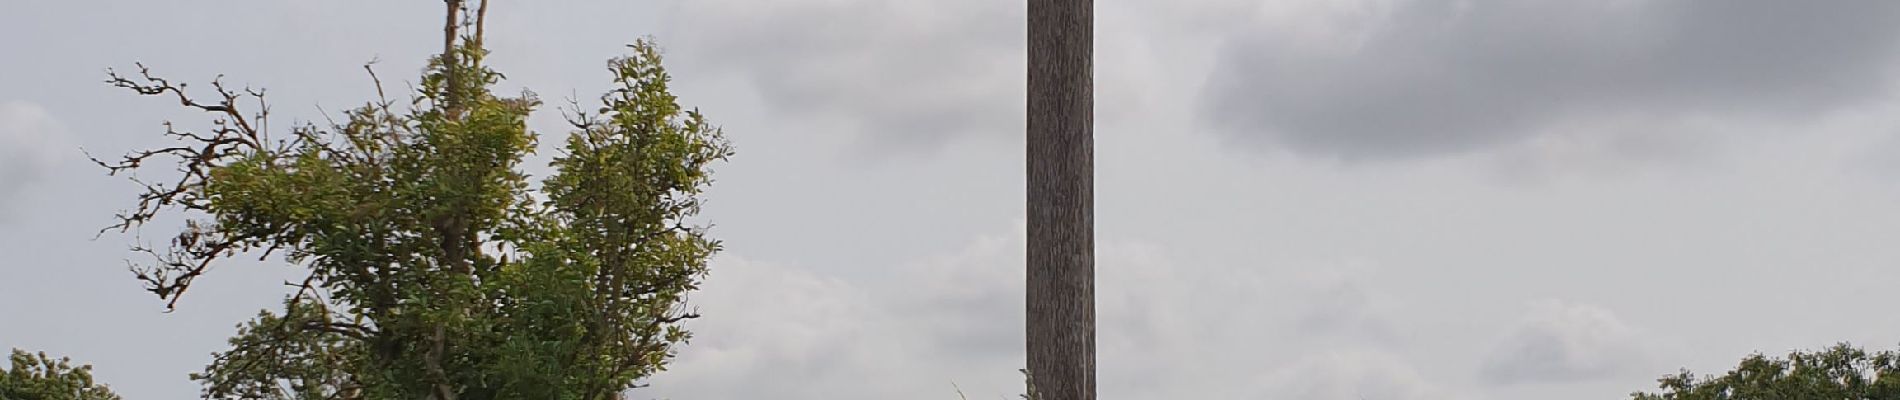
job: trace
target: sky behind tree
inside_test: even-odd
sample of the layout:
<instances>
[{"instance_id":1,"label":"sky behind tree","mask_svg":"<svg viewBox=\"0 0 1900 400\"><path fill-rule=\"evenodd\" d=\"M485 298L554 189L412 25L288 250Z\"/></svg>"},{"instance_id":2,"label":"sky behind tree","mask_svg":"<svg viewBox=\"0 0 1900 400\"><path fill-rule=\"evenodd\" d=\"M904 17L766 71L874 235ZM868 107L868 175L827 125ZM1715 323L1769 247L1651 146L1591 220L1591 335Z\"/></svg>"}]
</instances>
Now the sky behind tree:
<instances>
[{"instance_id":1,"label":"sky behind tree","mask_svg":"<svg viewBox=\"0 0 1900 400\"><path fill-rule=\"evenodd\" d=\"M1900 274L1900 58L1900 7L1882 2L1348 0L1263 2L1098 0L1096 45L1099 376L1103 399L1595 399L1620 397L1682 367L1714 373L1751 352L1821 347L1844 340L1881 348L1900 342L1900 321L1882 317ZM717 170L705 216L726 246L696 302L705 316L676 364L634 398L953 399L952 382L975 399L1019 394L1022 345L1023 5L1016 1L668 0L496 4L488 26L493 67L509 76L498 93L527 88L557 107L608 87L605 61L644 34L666 47L674 93L724 127L739 154ZM92 235L131 203L136 186L89 163L79 149L104 157L163 144L161 121L201 127L205 117L103 84L104 68L144 63L165 76L202 86L214 77L268 89L279 128L356 106L376 94L360 65L371 60L392 90L406 88L441 41L435 2L26 1L1 15L0 129L0 346L48 351L95 364L97 377L128 398L183 398L197 393L184 374L200 369L241 321L280 300L297 269L267 262L231 262L214 269L170 315L124 270L135 235ZM551 106L530 122L545 138L531 172L540 177L566 126Z\"/></svg>"}]
</instances>

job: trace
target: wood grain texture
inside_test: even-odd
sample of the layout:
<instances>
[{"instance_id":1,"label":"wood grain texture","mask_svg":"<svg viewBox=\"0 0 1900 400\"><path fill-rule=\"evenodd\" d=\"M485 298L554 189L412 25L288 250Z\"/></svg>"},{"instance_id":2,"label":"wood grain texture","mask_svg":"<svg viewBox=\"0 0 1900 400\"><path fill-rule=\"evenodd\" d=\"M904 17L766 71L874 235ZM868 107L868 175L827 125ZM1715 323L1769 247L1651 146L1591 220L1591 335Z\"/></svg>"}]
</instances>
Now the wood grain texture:
<instances>
[{"instance_id":1,"label":"wood grain texture","mask_svg":"<svg viewBox=\"0 0 1900 400\"><path fill-rule=\"evenodd\" d=\"M1092 0L1030 0L1028 5L1027 148L1027 191L1026 340L1028 368L1038 400L1095 400L1095 352L1093 198Z\"/></svg>"}]
</instances>

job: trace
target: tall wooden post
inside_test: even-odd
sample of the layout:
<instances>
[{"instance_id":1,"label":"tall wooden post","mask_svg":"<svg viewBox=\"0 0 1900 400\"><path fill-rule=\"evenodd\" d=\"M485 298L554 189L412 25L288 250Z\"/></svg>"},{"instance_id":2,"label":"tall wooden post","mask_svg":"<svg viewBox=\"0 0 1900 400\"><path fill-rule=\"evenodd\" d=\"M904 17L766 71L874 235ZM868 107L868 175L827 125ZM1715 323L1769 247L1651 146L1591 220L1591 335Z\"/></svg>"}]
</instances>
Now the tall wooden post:
<instances>
[{"instance_id":1,"label":"tall wooden post","mask_svg":"<svg viewBox=\"0 0 1900 400\"><path fill-rule=\"evenodd\" d=\"M1037 400L1095 400L1095 361L1092 106L1092 0L1029 0L1027 35L1027 205L1026 328L1027 363Z\"/></svg>"}]
</instances>

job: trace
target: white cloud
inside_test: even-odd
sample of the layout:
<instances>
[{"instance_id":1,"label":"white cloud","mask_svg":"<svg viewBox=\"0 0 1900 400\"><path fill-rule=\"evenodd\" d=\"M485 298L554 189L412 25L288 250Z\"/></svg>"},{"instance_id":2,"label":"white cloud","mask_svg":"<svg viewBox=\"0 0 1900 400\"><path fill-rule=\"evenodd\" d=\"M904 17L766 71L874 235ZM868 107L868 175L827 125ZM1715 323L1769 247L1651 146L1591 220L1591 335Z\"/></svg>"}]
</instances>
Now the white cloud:
<instances>
[{"instance_id":1,"label":"white cloud","mask_svg":"<svg viewBox=\"0 0 1900 400\"><path fill-rule=\"evenodd\" d=\"M679 398L791 398L862 399L954 397L953 383L975 399L1020 392L1021 276L1009 273L1021 265L1021 239L1019 234L985 237L958 253L899 267L885 278L850 280L822 275L809 268L724 256L717 260L703 292L693 298L705 317L689 325L697 333L673 367L653 380L652 395Z\"/></svg>"},{"instance_id":2,"label":"white cloud","mask_svg":"<svg viewBox=\"0 0 1900 400\"><path fill-rule=\"evenodd\" d=\"M1434 400L1455 398L1446 390L1426 379L1407 361L1388 353L1364 350L1342 350L1310 356L1276 372L1266 379L1266 383L1255 398L1263 399L1308 400Z\"/></svg>"},{"instance_id":3,"label":"white cloud","mask_svg":"<svg viewBox=\"0 0 1900 400\"><path fill-rule=\"evenodd\" d=\"M60 125L46 110L34 103L19 101L0 101L0 194L0 213L4 213L7 204L30 192L29 185L41 179L51 168L56 155L67 149L61 148L61 144L65 143Z\"/></svg>"},{"instance_id":4,"label":"white cloud","mask_svg":"<svg viewBox=\"0 0 1900 400\"><path fill-rule=\"evenodd\" d=\"M786 398L871 399L952 396L952 381L972 398L1010 397L1021 391L1023 311L1023 224L1019 221L1005 233L978 236L958 251L926 258L872 275L828 276L812 268L724 256L715 263L713 276L694 300L706 317L691 324L697 335L670 371L655 378L651 394L679 398ZM1438 392L1387 352L1360 349L1394 348L1392 315L1396 308L1363 279L1369 269L1323 265L1284 274L1237 267L1191 265L1156 244L1108 238L1098 246L1098 380L1105 399L1234 397L1263 393L1248 383L1270 375L1282 380L1269 393L1333 394L1350 385L1374 394L1430 398Z\"/></svg>"},{"instance_id":5,"label":"white cloud","mask_svg":"<svg viewBox=\"0 0 1900 400\"><path fill-rule=\"evenodd\" d=\"M1552 301L1543 301L1534 305L1529 313L1490 352L1481 367L1481 375L1492 381L1502 383L1560 382L1598 379L1633 371L1643 366L1645 356L1636 331L1608 310L1595 306Z\"/></svg>"},{"instance_id":6,"label":"white cloud","mask_svg":"<svg viewBox=\"0 0 1900 400\"><path fill-rule=\"evenodd\" d=\"M1301 277L1301 284L1308 291L1301 296L1305 302L1298 326L1320 336L1347 338L1355 340L1389 341L1401 337L1393 323L1393 306L1391 300L1380 296L1367 286L1366 276L1371 273L1367 268L1348 264L1343 266L1328 268L1317 268Z\"/></svg>"}]
</instances>

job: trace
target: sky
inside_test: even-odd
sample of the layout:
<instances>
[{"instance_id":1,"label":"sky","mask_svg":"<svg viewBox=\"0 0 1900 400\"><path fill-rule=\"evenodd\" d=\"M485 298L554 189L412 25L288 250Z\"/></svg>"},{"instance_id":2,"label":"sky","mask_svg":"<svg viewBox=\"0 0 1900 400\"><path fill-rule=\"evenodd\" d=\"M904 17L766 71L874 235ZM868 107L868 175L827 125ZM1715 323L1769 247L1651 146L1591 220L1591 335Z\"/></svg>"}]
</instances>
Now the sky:
<instances>
[{"instance_id":1,"label":"sky","mask_svg":"<svg viewBox=\"0 0 1900 400\"><path fill-rule=\"evenodd\" d=\"M1900 3L1857 1L1692 0L1520 1L1432 0L1097 0L1095 28L1097 285L1101 399L1598 399L1623 397L1681 369L1721 372L1747 354L1818 348L1845 341L1883 349L1900 343L1900 321L1889 317L1900 254ZM605 61L648 34L664 45L676 95L723 127L739 153L717 170L705 214L725 246L695 304L704 315L679 359L631 398L931 399L1010 399L1022 389L1024 3L1020 1L738 0L577 1L496 3L487 30L504 93L529 88L553 105L594 96L609 84ZM439 2L354 0L311 2L20 0L0 20L0 201L0 345L72 356L128 398L190 398L198 389L185 375L202 367L240 323L281 299L296 267L260 262L221 263L169 314L125 269L136 234L94 234L134 201L136 185L85 160L163 145L161 121L204 127L205 116L105 85L105 69L145 64L161 75L203 86L213 77L267 89L278 121L317 121L375 96L361 65L372 60L386 83L405 88L440 41ZM548 107L530 121L545 138L567 134L559 113Z\"/></svg>"}]
</instances>

